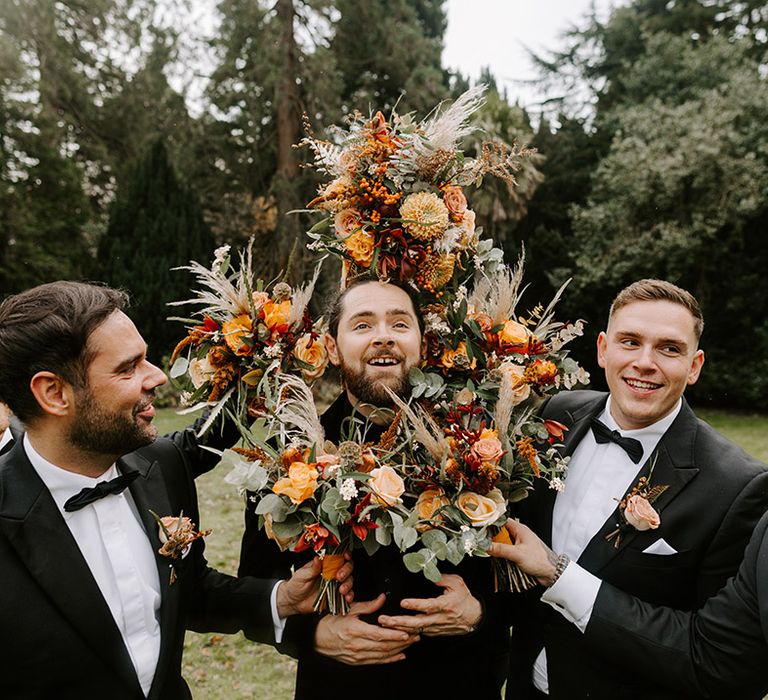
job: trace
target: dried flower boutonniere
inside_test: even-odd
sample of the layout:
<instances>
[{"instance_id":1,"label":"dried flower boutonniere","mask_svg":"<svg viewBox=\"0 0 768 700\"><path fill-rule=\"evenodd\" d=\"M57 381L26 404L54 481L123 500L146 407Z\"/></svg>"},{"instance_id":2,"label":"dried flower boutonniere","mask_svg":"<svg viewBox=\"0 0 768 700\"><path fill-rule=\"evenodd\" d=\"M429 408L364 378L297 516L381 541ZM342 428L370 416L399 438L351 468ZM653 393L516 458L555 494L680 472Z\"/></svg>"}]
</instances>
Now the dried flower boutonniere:
<instances>
[{"instance_id":1,"label":"dried flower boutonniere","mask_svg":"<svg viewBox=\"0 0 768 700\"><path fill-rule=\"evenodd\" d=\"M650 486L650 481L656 461L650 465L649 475L640 477L637 484L619 503L620 522L615 529L606 536L607 541L613 541L615 549L619 547L622 537L629 528L633 528L638 531L644 531L658 528L661 522L660 515L652 506L655 500L669 488L668 484Z\"/></svg>"},{"instance_id":2,"label":"dried flower boutonniere","mask_svg":"<svg viewBox=\"0 0 768 700\"><path fill-rule=\"evenodd\" d=\"M196 531L196 525L187 517L183 517L183 512L178 516L165 516L161 517L152 511L150 511L158 524L159 528L159 538L162 544L159 550L160 555L168 557L174 561L185 556L191 545L196 539L204 537L210 534L212 530ZM170 585L174 584L177 578L174 565L170 564Z\"/></svg>"}]
</instances>

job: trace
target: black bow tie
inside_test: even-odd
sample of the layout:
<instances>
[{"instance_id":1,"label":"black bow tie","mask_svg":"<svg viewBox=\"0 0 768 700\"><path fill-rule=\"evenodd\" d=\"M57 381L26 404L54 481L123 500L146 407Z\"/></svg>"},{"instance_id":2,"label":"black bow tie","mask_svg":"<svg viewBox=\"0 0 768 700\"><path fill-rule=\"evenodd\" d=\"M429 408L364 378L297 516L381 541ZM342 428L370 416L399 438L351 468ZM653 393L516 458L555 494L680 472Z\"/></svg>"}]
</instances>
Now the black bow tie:
<instances>
[{"instance_id":1,"label":"black bow tie","mask_svg":"<svg viewBox=\"0 0 768 700\"><path fill-rule=\"evenodd\" d=\"M627 437L623 437L618 431L612 430L596 418L591 421L591 426L596 442L602 444L612 442L620 446L635 464L639 463L642 458L644 450L641 442L635 438Z\"/></svg>"},{"instance_id":2,"label":"black bow tie","mask_svg":"<svg viewBox=\"0 0 768 700\"><path fill-rule=\"evenodd\" d=\"M106 496L114 494L119 494L133 482L140 473L137 471L133 471L110 480L97 483L95 487L87 487L83 489L77 494L68 499L64 505L64 510L68 512L74 512Z\"/></svg>"}]
</instances>

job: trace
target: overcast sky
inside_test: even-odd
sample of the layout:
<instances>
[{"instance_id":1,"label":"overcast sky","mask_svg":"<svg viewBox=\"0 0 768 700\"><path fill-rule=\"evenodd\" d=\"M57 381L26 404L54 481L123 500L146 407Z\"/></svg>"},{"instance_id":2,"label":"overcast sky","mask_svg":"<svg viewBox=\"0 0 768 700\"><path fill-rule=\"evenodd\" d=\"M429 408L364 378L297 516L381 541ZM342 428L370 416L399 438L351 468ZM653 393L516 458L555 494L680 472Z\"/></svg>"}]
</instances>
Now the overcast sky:
<instances>
[{"instance_id":1,"label":"overcast sky","mask_svg":"<svg viewBox=\"0 0 768 700\"><path fill-rule=\"evenodd\" d=\"M530 87L522 87L514 82L535 77L525 47L535 50L560 48L563 44L560 34L575 24L579 27L589 13L592 0L447 0L448 22L443 60L447 67L456 68L473 78L478 78L482 66L490 66L500 88L506 87L511 101L518 99L523 106L532 106L542 98ZM622 3L618 0L593 0L600 17L605 17L610 7Z\"/></svg>"}]
</instances>

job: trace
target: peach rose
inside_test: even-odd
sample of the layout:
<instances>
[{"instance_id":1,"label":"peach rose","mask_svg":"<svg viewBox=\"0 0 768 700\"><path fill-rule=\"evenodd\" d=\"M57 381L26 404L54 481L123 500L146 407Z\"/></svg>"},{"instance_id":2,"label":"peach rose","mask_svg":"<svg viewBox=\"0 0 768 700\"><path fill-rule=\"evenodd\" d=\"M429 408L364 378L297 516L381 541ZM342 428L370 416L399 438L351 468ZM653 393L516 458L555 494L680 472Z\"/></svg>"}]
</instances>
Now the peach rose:
<instances>
[{"instance_id":1,"label":"peach rose","mask_svg":"<svg viewBox=\"0 0 768 700\"><path fill-rule=\"evenodd\" d=\"M438 523L444 520L443 514L438 512L441 508L450 505L450 501L441 488L433 488L425 491L420 494L416 502L415 507L419 520L424 521L415 527L422 532L433 528Z\"/></svg>"},{"instance_id":2,"label":"peach rose","mask_svg":"<svg viewBox=\"0 0 768 700\"><path fill-rule=\"evenodd\" d=\"M441 363L444 368L450 369L455 367L459 369L474 369L476 366L476 359L474 358L470 361L467 353L466 344L463 340L458 345L456 349L445 349L441 358Z\"/></svg>"},{"instance_id":3,"label":"peach rose","mask_svg":"<svg viewBox=\"0 0 768 700\"><path fill-rule=\"evenodd\" d=\"M273 492L280 495L286 495L294 503L299 504L306 500L312 496L317 487L318 472L313 465L298 461L292 463L288 470L288 477L278 480L272 488Z\"/></svg>"},{"instance_id":4,"label":"peach rose","mask_svg":"<svg viewBox=\"0 0 768 700\"><path fill-rule=\"evenodd\" d=\"M647 499L639 495L633 495L627 502L624 512L624 516L627 522L638 531L644 531L658 528L660 524L660 516L652 506Z\"/></svg>"},{"instance_id":5,"label":"peach rose","mask_svg":"<svg viewBox=\"0 0 768 700\"><path fill-rule=\"evenodd\" d=\"M484 429L481 434L480 438L471 446L471 452L482 462L487 462L497 464L500 460L503 454L503 448L501 442L499 441L497 431L490 429Z\"/></svg>"},{"instance_id":6,"label":"peach rose","mask_svg":"<svg viewBox=\"0 0 768 700\"><path fill-rule=\"evenodd\" d=\"M513 393L513 398L512 402L514 406L518 405L527 399L530 394L530 386L524 381L525 370L522 366L509 362L500 364L499 369L502 373L502 387L504 382L510 382Z\"/></svg>"},{"instance_id":7,"label":"peach rose","mask_svg":"<svg viewBox=\"0 0 768 700\"><path fill-rule=\"evenodd\" d=\"M354 261L354 262L363 267L369 267L372 261L374 250L374 238L372 234L362 229L360 229L345 238L344 242L347 252Z\"/></svg>"},{"instance_id":8,"label":"peach rose","mask_svg":"<svg viewBox=\"0 0 768 700\"><path fill-rule=\"evenodd\" d=\"M443 200L451 216L457 220L461 221L467 209L467 200L460 186L447 186L444 191Z\"/></svg>"},{"instance_id":9,"label":"peach rose","mask_svg":"<svg viewBox=\"0 0 768 700\"><path fill-rule=\"evenodd\" d=\"M287 300L280 302L268 301L261 307L264 314L264 323L270 331L279 330L279 326L287 326L291 310L291 300Z\"/></svg>"},{"instance_id":10,"label":"peach rose","mask_svg":"<svg viewBox=\"0 0 768 700\"><path fill-rule=\"evenodd\" d=\"M480 328L483 333L488 332L494 326L493 320L488 314L481 312L474 313L468 314L470 318L476 322Z\"/></svg>"},{"instance_id":11,"label":"peach rose","mask_svg":"<svg viewBox=\"0 0 768 700\"><path fill-rule=\"evenodd\" d=\"M305 380L310 381L315 379L322 375L328 363L328 355L324 343L317 338L313 339L311 334L304 334L298 340L294 348L293 355L299 360L313 366L311 370L302 368L302 374Z\"/></svg>"},{"instance_id":12,"label":"peach rose","mask_svg":"<svg viewBox=\"0 0 768 700\"><path fill-rule=\"evenodd\" d=\"M503 327L498 333L498 339L501 344L507 346L517 346L522 349L527 346L529 338L531 334L523 325L513 320L509 320L504 323Z\"/></svg>"},{"instance_id":13,"label":"peach rose","mask_svg":"<svg viewBox=\"0 0 768 700\"><path fill-rule=\"evenodd\" d=\"M368 483L373 493L373 500L385 506L394 506L401 501L400 497L405 490L405 486L403 480L391 466L384 466L376 468L371 471L371 478Z\"/></svg>"},{"instance_id":14,"label":"peach rose","mask_svg":"<svg viewBox=\"0 0 768 700\"><path fill-rule=\"evenodd\" d=\"M252 300L255 308L258 309L262 307L266 302L270 301L270 297L268 293L263 291L256 291L252 293Z\"/></svg>"},{"instance_id":15,"label":"peach rose","mask_svg":"<svg viewBox=\"0 0 768 700\"><path fill-rule=\"evenodd\" d=\"M506 504L502 494L498 489L494 489L485 496L469 491L464 491L459 494L456 504L459 509L470 521L473 527L482 527L493 523L506 513Z\"/></svg>"},{"instance_id":16,"label":"peach rose","mask_svg":"<svg viewBox=\"0 0 768 700\"><path fill-rule=\"evenodd\" d=\"M235 354L240 356L249 355L253 353L253 347L244 341L246 338L251 336L252 328L252 324L250 316L246 314L242 314L227 321L222 324L222 332L224 336L226 344Z\"/></svg>"},{"instance_id":17,"label":"peach rose","mask_svg":"<svg viewBox=\"0 0 768 700\"><path fill-rule=\"evenodd\" d=\"M176 516L164 516L160 518L161 526L158 533L161 544L168 542L168 537L165 530L172 536L176 533L182 533L186 532L193 533L195 526L191 519L185 516L180 518Z\"/></svg>"},{"instance_id":18,"label":"peach rose","mask_svg":"<svg viewBox=\"0 0 768 700\"><path fill-rule=\"evenodd\" d=\"M334 218L334 226L337 236L342 239L345 239L361 228L361 217L359 212L352 208L346 208L337 213Z\"/></svg>"},{"instance_id":19,"label":"peach rose","mask_svg":"<svg viewBox=\"0 0 768 700\"><path fill-rule=\"evenodd\" d=\"M193 386L197 389L212 378L216 371L207 357L200 359L194 359L189 362L188 373Z\"/></svg>"}]
</instances>

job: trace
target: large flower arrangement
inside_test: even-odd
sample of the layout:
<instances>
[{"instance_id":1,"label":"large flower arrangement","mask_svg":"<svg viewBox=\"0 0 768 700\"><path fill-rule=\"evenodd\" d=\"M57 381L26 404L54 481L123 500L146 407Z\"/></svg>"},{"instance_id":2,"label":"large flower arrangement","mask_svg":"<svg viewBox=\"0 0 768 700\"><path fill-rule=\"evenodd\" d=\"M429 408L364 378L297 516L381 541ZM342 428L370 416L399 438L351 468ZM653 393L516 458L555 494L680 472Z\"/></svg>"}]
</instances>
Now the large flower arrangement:
<instances>
[{"instance_id":1,"label":"large flower arrangement","mask_svg":"<svg viewBox=\"0 0 768 700\"><path fill-rule=\"evenodd\" d=\"M311 320L307 307L315 281L295 290L282 281L268 286L253 277L250 244L240 256L238 267L232 268L228 246L218 249L210 268L193 261L185 268L194 274L200 287L192 298L173 303L177 305L191 304L199 306L194 319L178 319L187 323L188 333L176 346L171 357L171 377L181 385L185 402L195 408L203 404L214 406L203 432L221 410L228 408L231 416L243 424L248 422L247 418L265 410L265 396L275 392L280 373L300 374L308 382L321 376L327 364L327 355L321 338L322 328Z\"/></svg>"},{"instance_id":2,"label":"large flower arrangement","mask_svg":"<svg viewBox=\"0 0 768 700\"><path fill-rule=\"evenodd\" d=\"M311 247L338 255L344 260L344 276L370 271L382 279L395 278L409 282L423 292L441 296L457 270L464 269L478 251L480 229L475 227L475 213L470 209L462 188L472 184L480 184L485 173L494 173L512 186L519 160L530 152L526 148L487 142L478 158L466 158L459 147L460 141L474 130L469 123L470 116L482 105L483 87L467 91L448 109L418 123L411 116L394 113L389 123L379 111L368 120L358 113L352 115L348 130L335 130L335 143L309 136L301 142L313 150L315 167L332 178L308 205L329 214L309 231L314 240Z\"/></svg>"},{"instance_id":3,"label":"large flower arrangement","mask_svg":"<svg viewBox=\"0 0 768 700\"><path fill-rule=\"evenodd\" d=\"M267 438L251 435L252 451L246 451L228 479L241 489L254 492L255 508L267 533L283 547L298 550L311 546L333 561L343 552L360 545L368 552L393 543L403 552L406 568L437 581L441 560L457 564L466 556L484 556L493 538L503 536L508 503L525 497L536 478L546 479L552 488L560 489L567 462L556 450L565 426L538 418L537 407L546 396L587 381L587 376L568 355L565 345L581 333L581 323L562 324L553 317L562 288L549 305L518 315L523 270L522 259L513 271L502 265L503 253L484 240L462 189L490 172L512 183L514 168L527 150L486 143L478 159L465 158L458 145L472 130L468 119L481 103L481 90L473 89L458 99L450 108L422 122L394 114L388 123L380 113L367 120L355 114L348 130L336 132L336 144L309 137L303 141L315 151L315 166L332 178L309 205L328 213L310 232L310 248L341 256L345 277L362 273L409 283L417 293L426 323L426 353L421 366L410 373L411 397L392 397L398 409L392 424L377 444L366 443L363 425L342 446L325 443L310 394L299 378L284 378L284 386L267 402ZM507 564L497 570L500 586L520 591L533 583ZM326 582L317 605L334 610L344 609L331 582Z\"/></svg>"}]
</instances>

